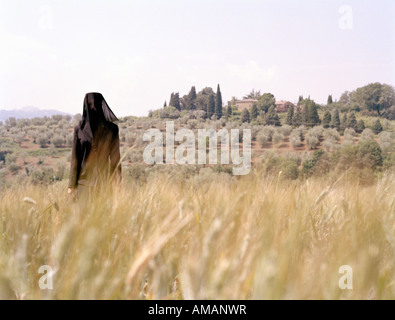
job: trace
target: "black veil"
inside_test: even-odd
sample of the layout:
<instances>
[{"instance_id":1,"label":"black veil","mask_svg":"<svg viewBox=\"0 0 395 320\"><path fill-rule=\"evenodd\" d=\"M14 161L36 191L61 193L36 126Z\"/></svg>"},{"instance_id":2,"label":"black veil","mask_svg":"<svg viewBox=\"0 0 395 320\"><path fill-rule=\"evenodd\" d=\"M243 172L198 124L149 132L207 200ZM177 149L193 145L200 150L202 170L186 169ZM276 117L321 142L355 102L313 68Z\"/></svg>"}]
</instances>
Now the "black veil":
<instances>
[{"instance_id":1,"label":"black veil","mask_svg":"<svg viewBox=\"0 0 395 320\"><path fill-rule=\"evenodd\" d=\"M82 119L79 125L79 137L81 140L81 142L88 142L91 146L93 141L93 136L97 129L99 125L108 122L114 122L119 120L108 105L104 98L102 94L98 93L87 93L84 99L83 112Z\"/></svg>"}]
</instances>

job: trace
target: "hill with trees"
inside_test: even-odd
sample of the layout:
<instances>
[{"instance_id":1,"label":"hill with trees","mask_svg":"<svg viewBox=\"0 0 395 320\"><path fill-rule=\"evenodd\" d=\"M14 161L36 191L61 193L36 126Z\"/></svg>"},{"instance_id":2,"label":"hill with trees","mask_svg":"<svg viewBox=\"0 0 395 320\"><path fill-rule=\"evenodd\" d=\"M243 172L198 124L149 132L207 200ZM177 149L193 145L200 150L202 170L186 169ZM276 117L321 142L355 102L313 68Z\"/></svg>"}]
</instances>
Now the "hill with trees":
<instances>
[{"instance_id":1,"label":"hill with trees","mask_svg":"<svg viewBox=\"0 0 395 320\"><path fill-rule=\"evenodd\" d=\"M254 165L263 164L269 173L275 170L286 172L285 177L301 178L310 174L327 174L332 170L342 170L349 167L348 162L361 169L373 172L395 168L395 121L388 119L394 106L389 107L392 96L388 87L384 86L378 101L387 101L378 111L372 107L371 96L377 94L377 86L368 86L343 95L341 100L324 105L320 105L310 98L299 97L297 105L290 107L287 113L276 113L275 95L254 90L244 97L252 97L257 101L250 109L238 110L235 97L226 104L223 103L220 84L215 91L208 86L199 91L193 86L188 94L181 96L176 90L171 94L169 105L165 103L163 108L150 112L149 117L144 118L128 117L121 118L119 124L124 173L126 178L142 180L158 168L144 165L143 158L144 149L147 144L142 138L145 131L151 128L156 128L164 132L166 120L174 120L175 129L186 128L197 133L197 129L240 129L250 129L252 138L252 160ZM73 134L72 128L81 119L81 115L72 116L66 115L27 119L17 119L12 117L0 122L0 186L14 182L52 183L67 178ZM352 97L350 101L361 99L360 93L369 102L360 101L357 108L346 101L345 96ZM187 167L185 174L198 174L204 166ZM232 171L226 166L216 166L211 169L221 172ZM372 166L370 153L374 153L373 158L380 157L380 161L374 161Z\"/></svg>"}]
</instances>

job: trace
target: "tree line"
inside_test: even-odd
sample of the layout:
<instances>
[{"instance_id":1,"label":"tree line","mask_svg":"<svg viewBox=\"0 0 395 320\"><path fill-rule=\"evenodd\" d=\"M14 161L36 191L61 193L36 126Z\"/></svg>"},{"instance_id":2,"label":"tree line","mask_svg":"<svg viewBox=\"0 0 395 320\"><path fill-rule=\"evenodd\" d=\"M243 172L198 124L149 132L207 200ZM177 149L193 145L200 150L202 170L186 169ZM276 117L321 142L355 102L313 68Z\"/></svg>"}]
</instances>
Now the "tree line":
<instances>
[{"instance_id":1,"label":"tree line","mask_svg":"<svg viewBox=\"0 0 395 320\"><path fill-rule=\"evenodd\" d=\"M322 105L318 104L309 97L299 96L297 105L289 108L286 118L285 123L296 127L303 125L310 127L322 124L326 128L335 128L342 131L346 128L352 128L361 133L365 127L363 120L357 121L355 113L360 111L376 113L379 117L383 117L391 120L395 120L395 92L394 87L386 84L372 83L351 92L345 91L341 96L339 100L334 101L332 95L328 96L327 105ZM228 119L236 114L240 115L241 122L248 123L260 119L267 125L281 126L281 122L276 110L276 100L274 95L270 93L262 93L253 89L249 94L243 96L243 99L252 99L257 100L249 110L245 109L240 113L237 109L236 104L238 99L234 97L227 103L227 107L223 106L222 96L219 84L215 93L211 87L206 87L197 93L195 86L193 86L188 94L181 97L178 92L172 92L168 105L166 101L163 107L173 109L179 112L175 114L174 118L181 116L181 112L186 111L201 111L203 119L220 119L221 117ZM373 126L374 131L379 132L383 130L379 118ZM325 111L321 120L318 112L320 109ZM340 118L339 111L345 114L341 120ZM348 119L346 114L351 112ZM371 116L374 114L366 114Z\"/></svg>"},{"instance_id":2,"label":"tree line","mask_svg":"<svg viewBox=\"0 0 395 320\"><path fill-rule=\"evenodd\" d=\"M205 88L198 93L197 94L195 86L193 86L188 94L181 97L178 92L173 92L170 97L169 106L165 100L164 108L172 107L179 111L188 110L201 110L206 112L206 118L212 119L213 115L216 119L220 119L223 115L223 107L222 94L220 89L220 85L218 84L216 93L212 88L208 87Z\"/></svg>"}]
</instances>

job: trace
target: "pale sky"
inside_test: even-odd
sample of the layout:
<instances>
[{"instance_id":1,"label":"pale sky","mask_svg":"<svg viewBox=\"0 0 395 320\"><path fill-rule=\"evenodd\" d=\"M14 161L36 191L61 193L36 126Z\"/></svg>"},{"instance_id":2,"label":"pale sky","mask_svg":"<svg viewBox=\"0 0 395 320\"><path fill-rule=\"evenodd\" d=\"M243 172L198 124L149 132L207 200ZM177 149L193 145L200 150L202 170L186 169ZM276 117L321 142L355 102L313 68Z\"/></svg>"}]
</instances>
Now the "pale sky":
<instances>
[{"instance_id":1,"label":"pale sky","mask_svg":"<svg viewBox=\"0 0 395 320\"><path fill-rule=\"evenodd\" d=\"M277 99L295 101L299 95L309 96L320 103L325 103L329 94L338 99L341 93L376 81L395 85L395 0L385 0L182 0L0 0L0 109L11 109L34 105L42 109L53 108L74 114L82 112L82 104L85 93L93 91L102 93L117 116L147 116L149 109L160 109L173 91L187 94L193 84L198 91L207 86L215 88L220 83L224 101L230 100L233 95L240 98L254 89L273 93Z\"/></svg>"}]
</instances>

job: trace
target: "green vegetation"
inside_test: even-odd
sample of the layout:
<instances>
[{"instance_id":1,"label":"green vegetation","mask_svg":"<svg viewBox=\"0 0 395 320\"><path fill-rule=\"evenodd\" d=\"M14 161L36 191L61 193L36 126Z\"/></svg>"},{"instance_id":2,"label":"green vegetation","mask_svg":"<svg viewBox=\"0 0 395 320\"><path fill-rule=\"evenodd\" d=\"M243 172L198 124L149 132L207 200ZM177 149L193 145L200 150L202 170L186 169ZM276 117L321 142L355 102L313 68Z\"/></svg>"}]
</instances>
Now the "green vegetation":
<instances>
[{"instance_id":1,"label":"green vegetation","mask_svg":"<svg viewBox=\"0 0 395 320\"><path fill-rule=\"evenodd\" d=\"M241 120L243 123L247 123L245 122L249 123L251 118L250 117L250 112L246 109L245 108L242 112L241 116Z\"/></svg>"},{"instance_id":2,"label":"green vegetation","mask_svg":"<svg viewBox=\"0 0 395 320\"><path fill-rule=\"evenodd\" d=\"M0 126L0 210L2 217L0 228L0 299L296 299L368 299L373 295L378 299L394 299L395 293L390 284L394 281L394 222L395 140L394 121L385 119L391 107L380 109L380 117L361 104L359 111L347 104L353 93L346 94L339 100L322 107L312 100L300 97L298 107L287 113L278 114L273 103L274 96L254 90L246 96L259 102L249 110L238 111L232 100L219 118L219 85L216 93L209 87L197 93L195 87L184 97L174 92L168 107L150 112L147 118L125 117L119 121L123 176L122 183L88 196L88 202L81 198L74 202L66 193L72 129L80 118L10 119ZM237 177L232 175L232 165L147 166L142 156L146 144L141 137L147 129L156 128L164 132L168 118L174 121L176 129L187 128L196 133L198 129L251 129L253 164L249 176ZM338 268L345 263L351 265L358 276L358 290L343 291L338 288ZM37 287L39 267L49 263L56 269L54 290L44 291Z\"/></svg>"},{"instance_id":3,"label":"green vegetation","mask_svg":"<svg viewBox=\"0 0 395 320\"><path fill-rule=\"evenodd\" d=\"M215 99L215 115L217 119L220 119L222 117L223 113L223 109L222 95L220 90L220 86L218 83L217 91Z\"/></svg>"}]
</instances>

